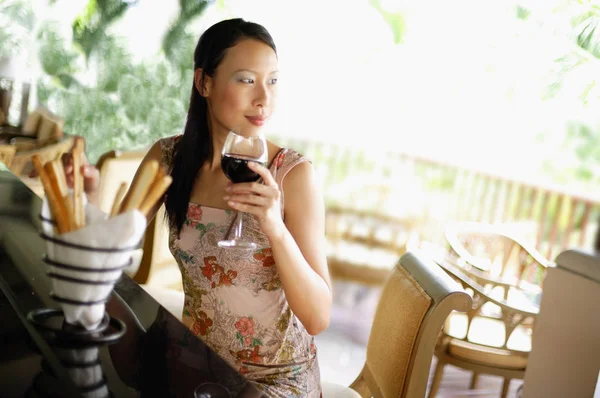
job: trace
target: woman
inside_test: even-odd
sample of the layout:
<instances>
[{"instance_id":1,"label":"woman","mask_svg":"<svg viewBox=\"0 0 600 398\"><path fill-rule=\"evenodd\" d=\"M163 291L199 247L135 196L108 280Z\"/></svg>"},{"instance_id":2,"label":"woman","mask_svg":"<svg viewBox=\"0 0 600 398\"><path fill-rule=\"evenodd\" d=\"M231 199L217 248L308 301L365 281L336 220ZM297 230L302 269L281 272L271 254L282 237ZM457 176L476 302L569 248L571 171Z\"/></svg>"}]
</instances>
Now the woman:
<instances>
[{"instance_id":1,"label":"woman","mask_svg":"<svg viewBox=\"0 0 600 398\"><path fill-rule=\"evenodd\" d=\"M324 208L312 165L299 154L268 142L269 168L250 162L252 169L262 177L263 183L230 183L221 169L221 151L228 132L233 129L247 136L257 135L272 114L276 99L278 64L276 48L270 35L262 26L238 18L216 23L201 36L194 53L194 79L184 135L161 139L153 145L143 161L158 160L174 180L166 194L164 202L170 229L170 248L182 272L185 297L183 322L227 361L270 396L293 397L315 397L320 395L320 383L314 336L328 327L332 297L324 246ZM222 249L217 245L235 216L231 210L244 212L244 236L259 244L256 251ZM89 195L94 196L96 172L85 168ZM161 203L148 215L151 220Z\"/></svg>"}]
</instances>

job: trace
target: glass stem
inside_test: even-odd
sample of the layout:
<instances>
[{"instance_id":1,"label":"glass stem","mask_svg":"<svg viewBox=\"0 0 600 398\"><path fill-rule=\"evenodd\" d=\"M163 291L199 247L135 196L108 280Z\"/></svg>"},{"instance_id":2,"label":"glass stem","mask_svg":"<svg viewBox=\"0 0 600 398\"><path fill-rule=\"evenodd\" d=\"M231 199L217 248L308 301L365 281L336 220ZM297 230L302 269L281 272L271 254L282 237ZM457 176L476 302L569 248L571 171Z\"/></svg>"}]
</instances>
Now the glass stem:
<instances>
[{"instance_id":1,"label":"glass stem","mask_svg":"<svg viewBox=\"0 0 600 398\"><path fill-rule=\"evenodd\" d=\"M234 231L234 240L240 240L242 236L242 212L238 211L236 217L236 225Z\"/></svg>"}]
</instances>

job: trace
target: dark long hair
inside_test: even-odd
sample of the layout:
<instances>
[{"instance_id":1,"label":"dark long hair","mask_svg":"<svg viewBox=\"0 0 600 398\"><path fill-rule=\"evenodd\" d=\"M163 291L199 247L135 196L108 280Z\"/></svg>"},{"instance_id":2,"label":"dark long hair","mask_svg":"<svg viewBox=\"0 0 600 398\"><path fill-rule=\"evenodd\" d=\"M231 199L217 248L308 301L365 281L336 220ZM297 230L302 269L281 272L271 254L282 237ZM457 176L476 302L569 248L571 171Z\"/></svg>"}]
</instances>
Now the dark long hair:
<instances>
[{"instance_id":1,"label":"dark long hair","mask_svg":"<svg viewBox=\"0 0 600 398\"><path fill-rule=\"evenodd\" d=\"M212 137L208 121L208 110L206 98L202 96L193 81L189 107L183 136L176 144L171 173L173 180L168 190L165 205L169 225L179 233L185 221L190 198L196 177L201 167L212 155ZM201 88L204 84L205 75L212 77L225 56L227 49L232 47L243 39L254 39L269 45L276 53L276 47L271 36L263 26L240 19L232 19L222 21L212 26L203 33L199 40L194 53L194 71L202 67Z\"/></svg>"}]
</instances>

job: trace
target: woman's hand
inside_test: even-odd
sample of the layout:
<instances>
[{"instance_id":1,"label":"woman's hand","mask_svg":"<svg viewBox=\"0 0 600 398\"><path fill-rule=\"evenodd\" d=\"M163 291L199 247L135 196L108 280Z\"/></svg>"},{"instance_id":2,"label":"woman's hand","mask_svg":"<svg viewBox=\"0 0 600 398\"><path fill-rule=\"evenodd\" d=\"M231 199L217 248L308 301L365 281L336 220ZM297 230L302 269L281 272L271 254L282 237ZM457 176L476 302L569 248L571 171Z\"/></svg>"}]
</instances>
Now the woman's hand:
<instances>
[{"instance_id":1,"label":"woman's hand","mask_svg":"<svg viewBox=\"0 0 600 398\"><path fill-rule=\"evenodd\" d=\"M279 235L285 230L285 226L281 216L281 192L269 170L256 162L247 162L250 169L260 175L264 183L262 184L258 182L229 184L227 189L228 193L224 198L232 209L254 215L259 223L261 230L271 239Z\"/></svg>"},{"instance_id":2,"label":"woman's hand","mask_svg":"<svg viewBox=\"0 0 600 398\"><path fill-rule=\"evenodd\" d=\"M97 198L100 181L100 174L98 169L94 166L90 165L84 151L82 154L81 175L83 176L84 184L84 191L92 203L95 203L95 199ZM74 175L73 162L72 149L67 153L62 154L61 159L63 166L68 187L73 188ZM29 174L29 178L37 178L37 172L34 168Z\"/></svg>"},{"instance_id":3,"label":"woman's hand","mask_svg":"<svg viewBox=\"0 0 600 398\"><path fill-rule=\"evenodd\" d=\"M100 174L98 169L94 166L89 164L89 163L84 152L82 155L81 174L84 180L84 190L87 195L97 195L100 182ZM62 160L68 187L72 189L74 175L72 151L69 152L62 155Z\"/></svg>"}]
</instances>

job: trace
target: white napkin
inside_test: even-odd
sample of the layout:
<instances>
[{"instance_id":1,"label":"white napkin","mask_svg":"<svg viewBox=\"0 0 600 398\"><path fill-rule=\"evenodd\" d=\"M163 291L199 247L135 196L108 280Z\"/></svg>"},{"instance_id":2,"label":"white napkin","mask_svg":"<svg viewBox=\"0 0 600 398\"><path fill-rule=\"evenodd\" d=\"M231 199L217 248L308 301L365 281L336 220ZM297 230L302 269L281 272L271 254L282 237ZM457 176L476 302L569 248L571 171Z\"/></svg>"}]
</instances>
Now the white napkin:
<instances>
[{"instance_id":1,"label":"white napkin","mask_svg":"<svg viewBox=\"0 0 600 398\"><path fill-rule=\"evenodd\" d=\"M53 223L42 221L42 229L45 235L69 243L92 248L123 249L127 250L112 252L96 251L66 246L46 239L46 254L50 260L64 264L94 270L101 270L109 268L122 267L128 264L132 253L142 238L146 228L146 219L139 211L134 210L109 219L105 213L85 201L86 226L75 231L63 234L55 234ZM107 272L81 271L67 269L49 265L49 272L62 276L90 281L105 281L109 283L97 285L52 278L52 289L54 294L62 298L87 302L100 300L109 296L116 282L122 274L122 268ZM78 324L89 330L97 328L104 316L105 304L83 305L62 303L60 305L64 312L66 322L70 324ZM47 198L44 198L41 214L44 219L51 219Z\"/></svg>"}]
</instances>

